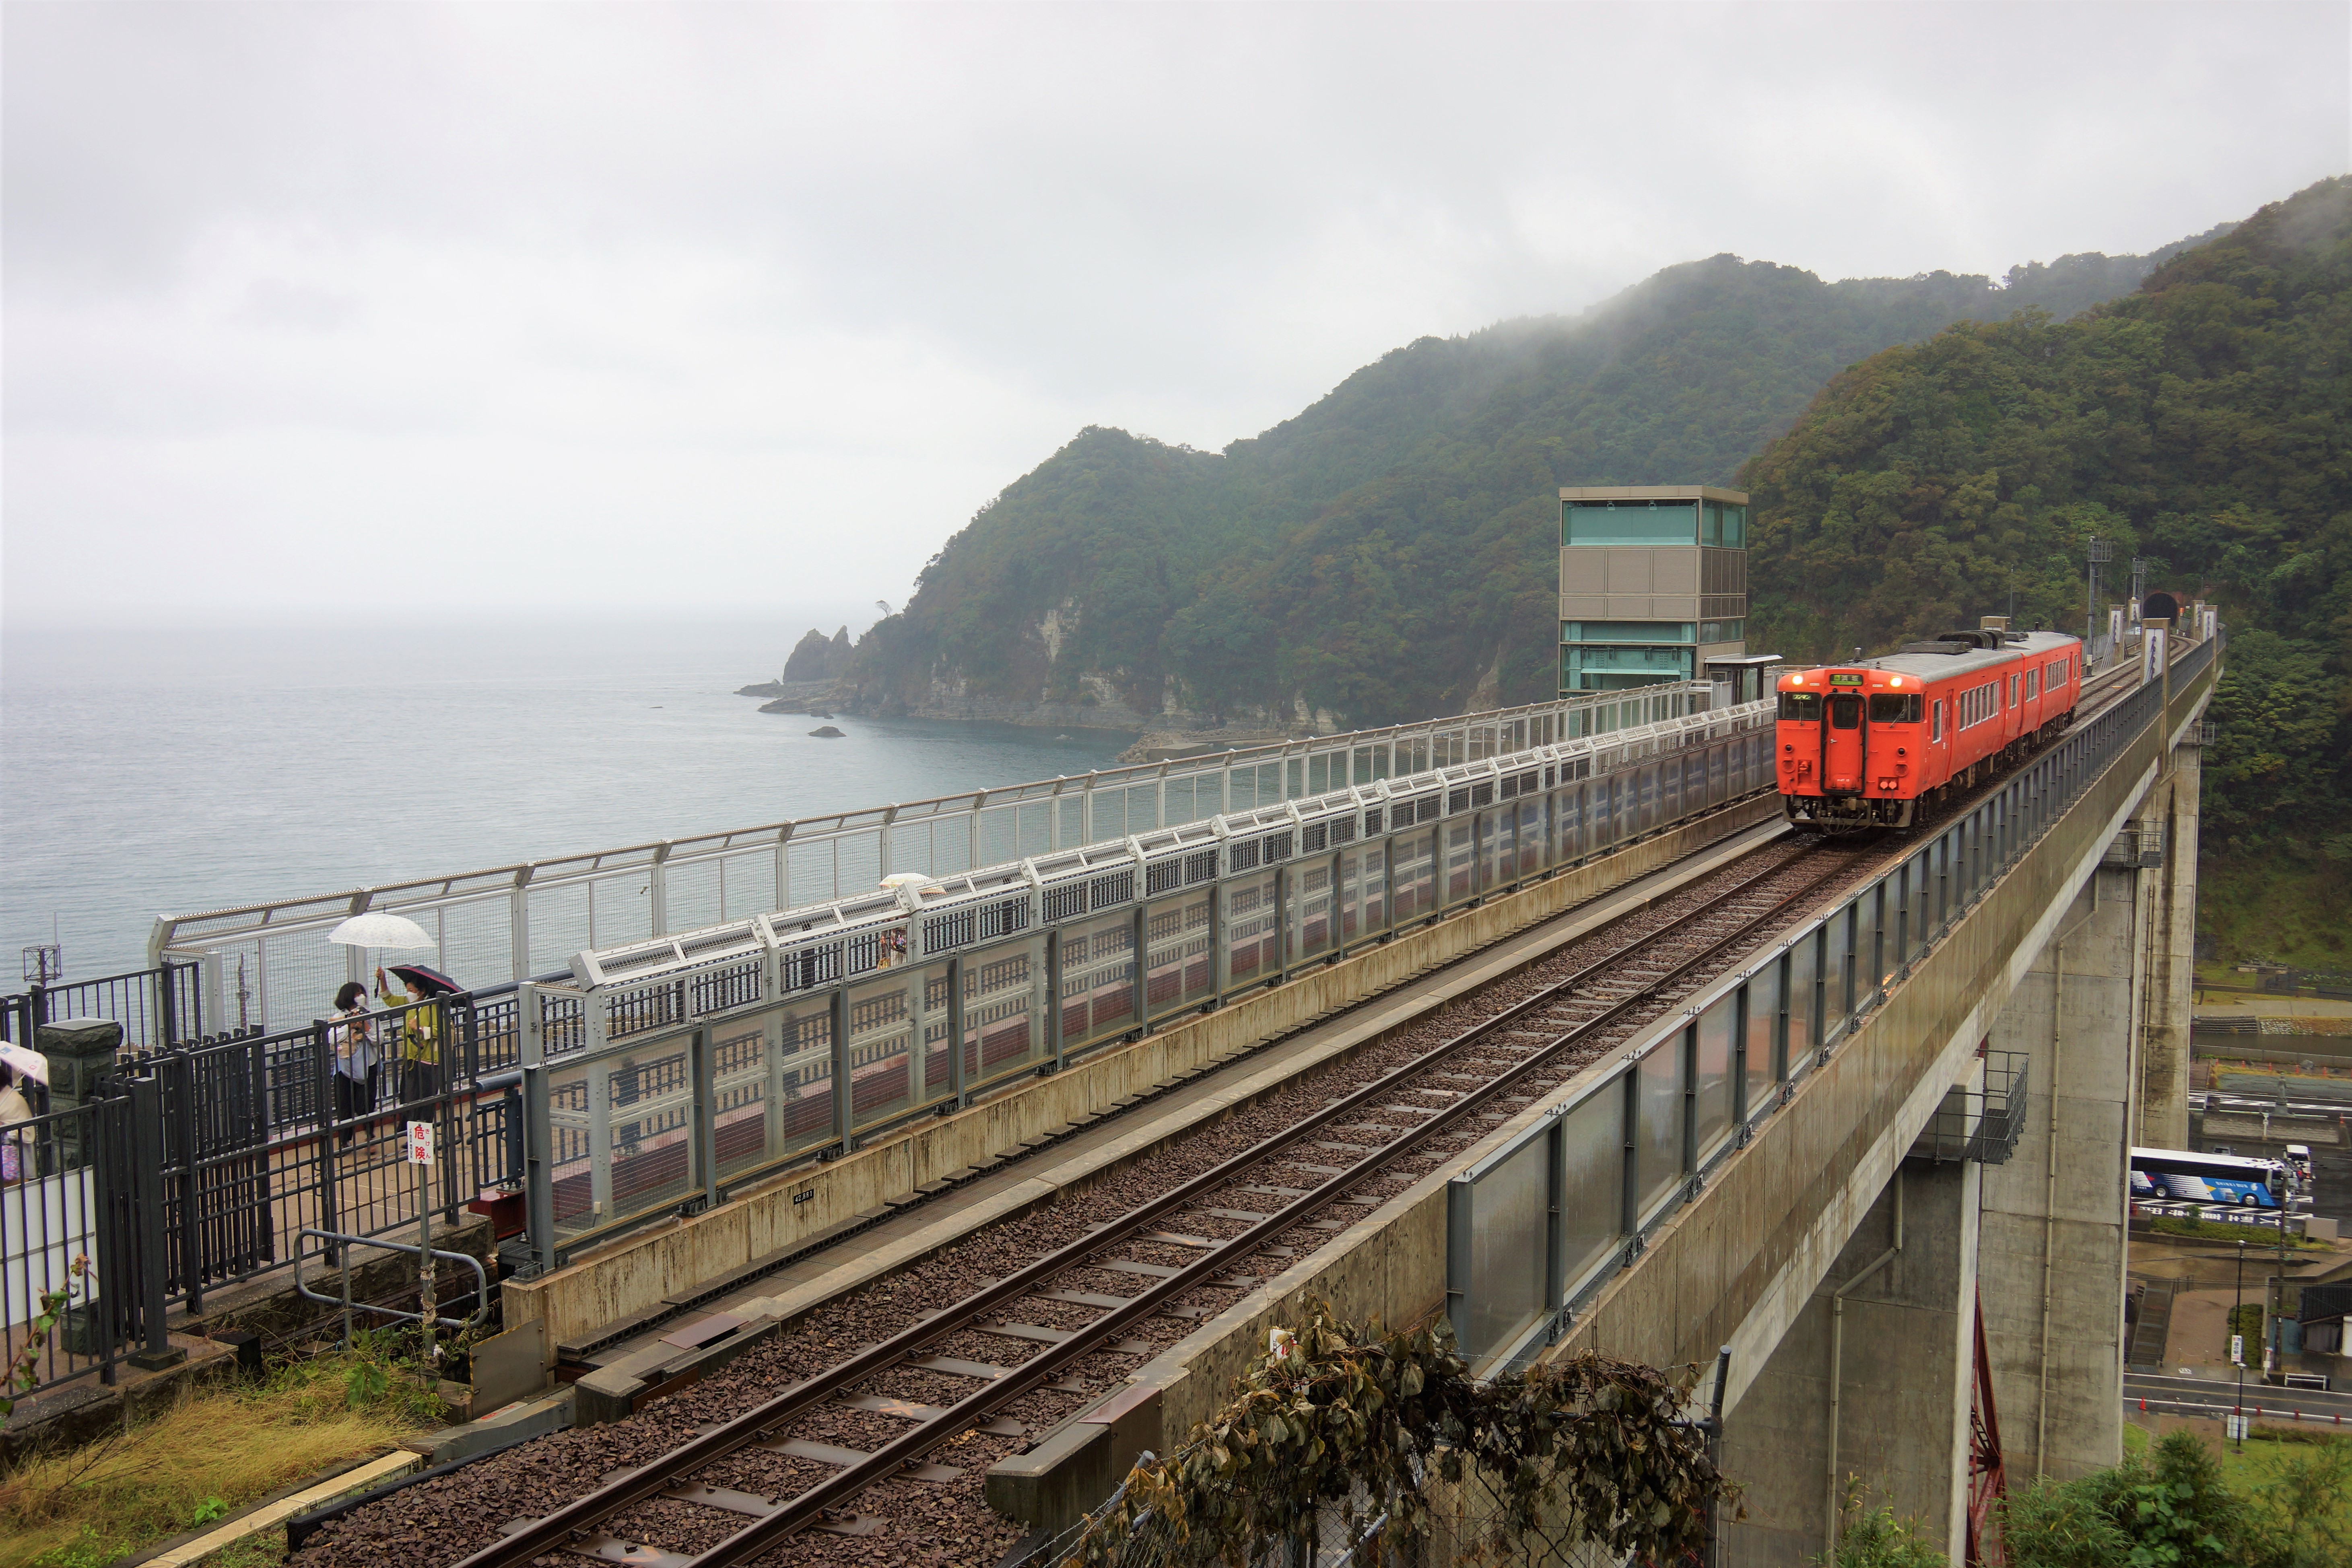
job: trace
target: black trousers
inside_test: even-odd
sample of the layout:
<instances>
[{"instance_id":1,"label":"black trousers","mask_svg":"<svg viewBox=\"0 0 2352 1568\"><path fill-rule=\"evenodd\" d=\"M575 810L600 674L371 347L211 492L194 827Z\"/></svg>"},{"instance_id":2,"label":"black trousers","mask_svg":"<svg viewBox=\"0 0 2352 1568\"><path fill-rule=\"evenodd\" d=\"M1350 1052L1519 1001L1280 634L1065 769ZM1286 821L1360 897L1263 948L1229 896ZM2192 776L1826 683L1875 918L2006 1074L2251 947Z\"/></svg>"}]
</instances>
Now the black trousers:
<instances>
[{"instance_id":1,"label":"black trousers","mask_svg":"<svg viewBox=\"0 0 2352 1568\"><path fill-rule=\"evenodd\" d=\"M402 1062L403 1085L402 1099L412 1102L431 1098L437 1093L438 1079L437 1063L410 1060Z\"/></svg>"},{"instance_id":2,"label":"black trousers","mask_svg":"<svg viewBox=\"0 0 2352 1568\"><path fill-rule=\"evenodd\" d=\"M366 1116L373 1110L376 1100L380 1068L370 1066L363 1079L338 1072L333 1077L336 1121L348 1123ZM349 1147L353 1141L356 1130L346 1124L339 1133L339 1146Z\"/></svg>"}]
</instances>

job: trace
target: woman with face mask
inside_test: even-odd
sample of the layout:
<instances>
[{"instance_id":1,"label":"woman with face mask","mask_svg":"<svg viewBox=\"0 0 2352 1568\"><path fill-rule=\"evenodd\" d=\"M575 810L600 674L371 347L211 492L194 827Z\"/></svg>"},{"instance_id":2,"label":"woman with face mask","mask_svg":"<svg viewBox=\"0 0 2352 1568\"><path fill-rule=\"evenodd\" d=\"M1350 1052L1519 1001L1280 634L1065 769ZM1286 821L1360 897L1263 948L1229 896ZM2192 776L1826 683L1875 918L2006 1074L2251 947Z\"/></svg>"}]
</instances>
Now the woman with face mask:
<instances>
[{"instance_id":1,"label":"woman with face mask","mask_svg":"<svg viewBox=\"0 0 2352 1568\"><path fill-rule=\"evenodd\" d=\"M355 1137L354 1122L373 1111L382 1058L369 1021L366 987L360 982L348 982L336 993L334 1020L328 1036L334 1058L334 1114L337 1121L345 1123L339 1136L339 1146L348 1148Z\"/></svg>"}]
</instances>

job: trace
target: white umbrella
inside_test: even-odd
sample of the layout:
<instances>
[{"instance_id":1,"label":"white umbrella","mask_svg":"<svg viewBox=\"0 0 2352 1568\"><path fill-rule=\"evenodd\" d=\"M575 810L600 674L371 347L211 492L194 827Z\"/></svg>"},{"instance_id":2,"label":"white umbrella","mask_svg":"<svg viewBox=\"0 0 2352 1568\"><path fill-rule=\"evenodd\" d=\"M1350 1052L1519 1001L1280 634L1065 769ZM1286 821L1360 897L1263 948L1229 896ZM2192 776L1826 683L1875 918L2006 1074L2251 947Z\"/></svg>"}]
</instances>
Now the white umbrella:
<instances>
[{"instance_id":1,"label":"white umbrella","mask_svg":"<svg viewBox=\"0 0 2352 1568\"><path fill-rule=\"evenodd\" d=\"M435 940L412 920L385 912L371 911L349 918L329 932L328 940L334 944L366 948L411 949L436 947Z\"/></svg>"},{"instance_id":2,"label":"white umbrella","mask_svg":"<svg viewBox=\"0 0 2352 1568\"><path fill-rule=\"evenodd\" d=\"M49 1068L46 1057L35 1050L6 1041L0 1041L0 1064L7 1067L16 1075L45 1084L48 1083Z\"/></svg>"}]
</instances>

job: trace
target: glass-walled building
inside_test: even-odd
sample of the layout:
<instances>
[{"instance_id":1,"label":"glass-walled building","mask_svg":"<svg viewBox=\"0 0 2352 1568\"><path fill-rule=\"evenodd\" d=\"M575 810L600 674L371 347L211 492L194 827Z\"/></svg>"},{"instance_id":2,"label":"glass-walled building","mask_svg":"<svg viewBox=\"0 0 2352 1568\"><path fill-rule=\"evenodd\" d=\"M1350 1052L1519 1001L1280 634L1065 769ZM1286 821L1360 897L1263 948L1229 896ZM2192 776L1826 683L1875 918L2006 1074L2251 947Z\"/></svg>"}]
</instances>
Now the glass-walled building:
<instances>
[{"instance_id":1,"label":"glass-walled building","mask_svg":"<svg viewBox=\"0 0 2352 1568\"><path fill-rule=\"evenodd\" d=\"M1733 700L1749 700L1771 656L1749 657L1746 651L1748 496L1742 492L1700 486L1567 487L1560 490L1560 690L1563 694L1629 688L1665 681L1711 679L1731 684Z\"/></svg>"}]
</instances>

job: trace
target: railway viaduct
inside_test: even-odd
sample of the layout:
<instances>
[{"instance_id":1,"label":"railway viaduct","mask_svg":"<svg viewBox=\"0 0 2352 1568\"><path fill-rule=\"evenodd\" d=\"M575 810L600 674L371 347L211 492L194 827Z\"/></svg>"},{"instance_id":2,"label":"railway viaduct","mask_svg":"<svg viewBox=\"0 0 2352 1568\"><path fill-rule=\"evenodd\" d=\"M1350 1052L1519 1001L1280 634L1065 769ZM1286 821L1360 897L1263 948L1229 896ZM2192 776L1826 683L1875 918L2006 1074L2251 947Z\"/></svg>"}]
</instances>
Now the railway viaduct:
<instances>
[{"instance_id":1,"label":"railway viaduct","mask_svg":"<svg viewBox=\"0 0 2352 1568\"><path fill-rule=\"evenodd\" d=\"M1574 1202L1576 1148L1543 1147L1547 1128L1572 1132L1576 1101L1621 1066L1608 1061L1508 1121L1477 1146L1188 1342L1196 1353L1150 1368L1118 1418L1014 1463L1034 1481L1094 1443L1118 1462L1140 1447L1165 1452L1301 1298L1318 1294L1357 1314L1410 1321L1443 1300L1489 1368L1596 1349L1659 1364L1725 1363L1723 1467L1745 1487L1744 1517L1725 1526L1725 1564L1802 1564L1822 1551L1846 1490L1923 1521L1964 1562L1998 1465L2008 1484L2074 1476L2121 1459L2127 1146L2185 1143L2200 726L2219 663L2204 659L2182 680L2146 669L2102 683L2110 700L2144 674L2147 718L2047 819L2027 823L2010 860L1954 912L1895 935L1894 901L1924 894L1892 879L1876 910L1867 895L1828 915L1815 984L1830 989L1842 941L1858 981L1845 1029L1816 1016L1810 1052L1782 972L1777 1079L1758 1066L1737 1128L1709 1161L1687 1116L1682 1189L1661 1199L1612 1188L1634 1240L1604 1252L1602 1277L1532 1330L1513 1256L1578 1227L1542 1213ZM1742 997L1741 1033L1760 1057L1769 1034ZM1553 1171L1512 1189L1513 1150ZM1642 1142L1640 1111L1631 1105L1605 1141ZM1572 1258L1549 1269L1549 1300L1566 1285ZM1706 1006L1689 1007L1694 1066ZM1083 1490L1105 1487L1118 1463L1094 1468Z\"/></svg>"},{"instance_id":2,"label":"railway viaduct","mask_svg":"<svg viewBox=\"0 0 2352 1568\"><path fill-rule=\"evenodd\" d=\"M512 1148L530 1258L503 1287L505 1332L475 1352L521 1392L564 1376L562 1421L620 1420L849 1292L915 1269L998 1219L1041 1212L1372 1046L1787 836L1770 784L1769 707L1709 708L1701 689L1597 721L1589 709L1512 710L1181 772L1160 763L1067 799L1065 781L826 825L793 825L499 874L515 975L530 973L541 900L612 876L651 887L656 932L698 863L772 868L776 902L791 910L579 953L570 984L523 980L477 1008L480 1033L512 1062L504 1140L475 1135L469 1159ZM1962 1561L1992 1477L2072 1476L2120 1457L2126 1146L2185 1141L2200 721L2221 664L2210 612L2195 637L2155 626L2101 666L2068 732L1936 822L1853 858L1627 1035L1531 1088L1416 1089L1361 1114L1364 1132L1453 1126L1434 1165L1373 1187L1336 1168L1313 1244L1253 1250L1208 1307L1169 1304L1151 1354L990 1466L985 1496L999 1511L1049 1531L1084 1515L1141 1451L1169 1452L1307 1298L1394 1324L1446 1313L1473 1363L1489 1373L1591 1348L1658 1364L1719 1366L1723 1466L1747 1490L1721 1541L1725 1563L1801 1563L1824 1548L1848 1483L1928 1524ZM237 910L158 928L157 947L221 969L237 943L317 943L334 910ZM921 845L916 884L794 905L809 865L866 890ZM1556 1057L1568 1026L1536 1011L1486 1048ZM993 822L1025 835L1037 814L1052 853L992 860ZM480 889L422 883L376 902L426 913ZM1278 1208L1293 1188L1242 1187Z\"/></svg>"},{"instance_id":3,"label":"railway viaduct","mask_svg":"<svg viewBox=\"0 0 2352 1568\"><path fill-rule=\"evenodd\" d=\"M1849 1479L1946 1537L1953 1562L1970 1555L1971 1500L1982 1502L1994 1451L2010 1484L2075 1476L2121 1460L2127 1145L2185 1146L2201 717L2219 670L2211 666L2163 694L2160 716L2123 749L1943 939L1905 972L1692 1203L1664 1224L1561 1342L1671 1363L1729 1345L1724 1465L1748 1487L1745 1519L1727 1530L1726 1563L1799 1563L1822 1551L1835 1500Z\"/></svg>"}]
</instances>

